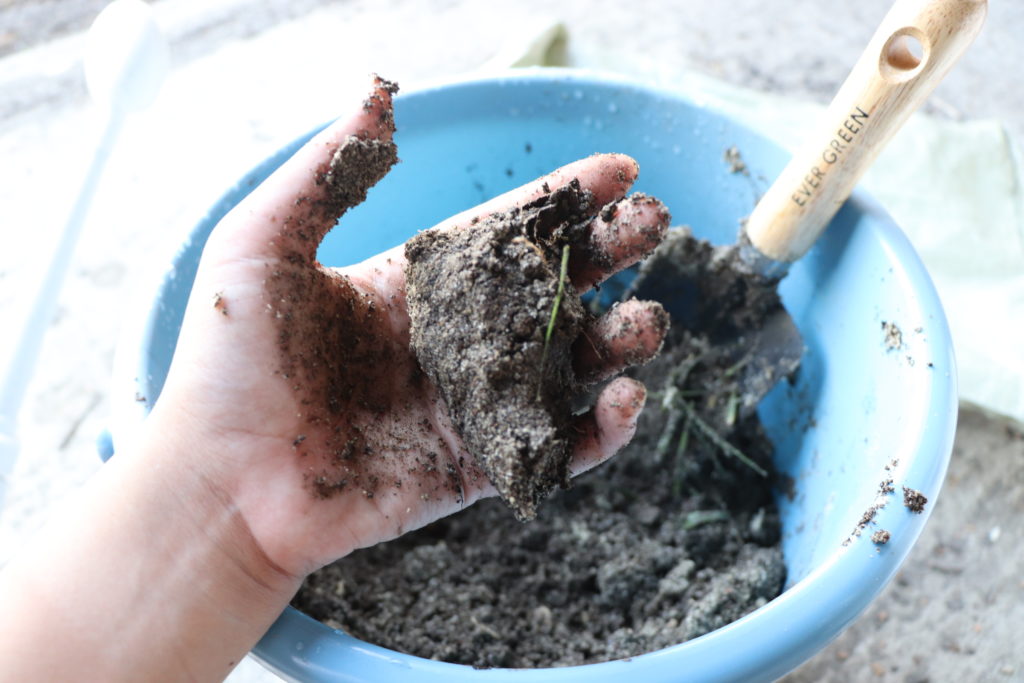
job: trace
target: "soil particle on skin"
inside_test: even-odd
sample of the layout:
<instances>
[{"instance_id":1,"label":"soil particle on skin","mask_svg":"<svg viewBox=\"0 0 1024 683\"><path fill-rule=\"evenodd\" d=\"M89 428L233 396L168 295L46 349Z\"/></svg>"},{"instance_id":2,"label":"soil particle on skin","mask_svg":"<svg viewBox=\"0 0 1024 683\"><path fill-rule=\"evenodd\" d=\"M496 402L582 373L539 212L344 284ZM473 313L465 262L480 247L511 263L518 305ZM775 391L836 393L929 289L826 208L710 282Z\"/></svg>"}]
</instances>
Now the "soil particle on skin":
<instances>
[{"instance_id":1,"label":"soil particle on skin","mask_svg":"<svg viewBox=\"0 0 1024 683\"><path fill-rule=\"evenodd\" d=\"M533 519L540 501L556 487L568 485L568 467L574 435L571 429L572 398L579 391L572 365L572 345L589 318L571 284L565 281L560 265L564 252L584 236L592 197L574 181L526 206L483 218L471 230L425 231L406 243L408 303L411 325L411 345L424 372L437 385L458 433L498 492L520 520Z\"/></svg>"},{"instance_id":2,"label":"soil particle on skin","mask_svg":"<svg viewBox=\"0 0 1024 683\"><path fill-rule=\"evenodd\" d=\"M321 621L373 643L418 656L481 667L540 667L573 665L631 657L691 639L735 620L780 594L785 580L779 515L772 493L772 449L754 411L742 411L731 397L736 379L724 372L736 362L706 338L673 329L660 357L629 374L646 383L650 395L633 440L615 458L574 480L572 489L554 492L531 524L519 524L497 500L489 500L388 543L359 551L310 576L293 605ZM649 272L673 278L669 264L663 263ZM671 249L654 260L674 260ZM338 592L337 585L360 587Z\"/></svg>"},{"instance_id":3,"label":"soil particle on skin","mask_svg":"<svg viewBox=\"0 0 1024 683\"><path fill-rule=\"evenodd\" d=\"M220 312L224 316L228 316L228 309L226 300L224 297L222 292L216 292L213 298L213 305L214 309Z\"/></svg>"},{"instance_id":4,"label":"soil particle on skin","mask_svg":"<svg viewBox=\"0 0 1024 683\"><path fill-rule=\"evenodd\" d=\"M600 215L601 218L604 222L609 223L615 218L617 212L615 203L610 203L601 210Z\"/></svg>"},{"instance_id":5,"label":"soil particle on skin","mask_svg":"<svg viewBox=\"0 0 1024 683\"><path fill-rule=\"evenodd\" d=\"M922 513L928 501L927 497L919 491L905 486L903 488L904 505L912 512L917 513Z\"/></svg>"}]
</instances>

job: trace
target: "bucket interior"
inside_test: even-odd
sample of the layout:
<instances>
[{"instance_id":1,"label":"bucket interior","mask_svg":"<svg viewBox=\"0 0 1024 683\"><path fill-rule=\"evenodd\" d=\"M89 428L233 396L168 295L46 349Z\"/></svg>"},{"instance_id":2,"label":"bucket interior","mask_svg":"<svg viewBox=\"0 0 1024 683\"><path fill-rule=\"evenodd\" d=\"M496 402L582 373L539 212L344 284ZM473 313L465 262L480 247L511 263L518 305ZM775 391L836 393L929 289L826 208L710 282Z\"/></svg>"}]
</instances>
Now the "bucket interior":
<instances>
[{"instance_id":1,"label":"bucket interior","mask_svg":"<svg viewBox=\"0 0 1024 683\"><path fill-rule=\"evenodd\" d=\"M874 502L880 481L889 476L937 492L951 446L955 392L948 329L928 278L909 245L885 214L866 197L849 201L817 245L792 270L779 289L808 346L803 365L793 382L779 385L759 409L776 451L776 466L784 476L776 492L783 524L783 549L788 572L787 593L830 565L849 565L838 576L853 580L860 567L873 567L873 578L842 614L854 614L870 601L905 556L925 519L908 516L896 499L878 517L894 533L890 547L879 550L863 539L844 547L862 512ZM734 243L742 220L788 159L775 145L711 110L674 95L619 82L585 78L537 76L465 82L398 98L395 111L400 162L370 194L366 203L348 212L320 248L319 259L331 267L352 264L404 241L416 232L572 161L600 151L632 155L640 164L640 178L634 189L659 197L671 210L675 225L690 225L696 234L717 243ZM269 159L227 195L183 245L149 312L133 368L141 395L156 398L163 383L203 242L217 220L296 149L305 137ZM903 347L887 348L882 324L892 321L902 330ZM735 173L724 158L725 150L736 147L750 172ZM820 646L845 626L822 616ZM796 663L813 649L790 657Z\"/></svg>"}]
</instances>

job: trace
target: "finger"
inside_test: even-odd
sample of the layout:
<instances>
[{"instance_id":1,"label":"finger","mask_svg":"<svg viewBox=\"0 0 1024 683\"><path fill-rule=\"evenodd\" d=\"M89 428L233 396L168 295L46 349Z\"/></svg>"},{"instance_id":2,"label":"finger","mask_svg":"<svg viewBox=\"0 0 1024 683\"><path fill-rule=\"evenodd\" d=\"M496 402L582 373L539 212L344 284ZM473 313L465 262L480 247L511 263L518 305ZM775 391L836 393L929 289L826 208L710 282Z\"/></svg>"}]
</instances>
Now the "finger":
<instances>
[{"instance_id":1,"label":"finger","mask_svg":"<svg viewBox=\"0 0 1024 683\"><path fill-rule=\"evenodd\" d=\"M631 440L635 432L638 417L646 402L646 389L642 383L629 378L621 377L610 383L600 394L594 407L576 420L574 425L580 435L578 439L570 469L571 476L575 476L592 468L610 458Z\"/></svg>"},{"instance_id":2,"label":"finger","mask_svg":"<svg viewBox=\"0 0 1024 683\"><path fill-rule=\"evenodd\" d=\"M580 381L586 384L596 383L614 375L629 367L645 363L654 357L660 350L669 326L669 315L658 302L631 299L622 303L617 303L608 311L585 328L574 346L574 365Z\"/></svg>"},{"instance_id":3,"label":"finger","mask_svg":"<svg viewBox=\"0 0 1024 683\"><path fill-rule=\"evenodd\" d=\"M632 265L652 252L664 239L671 220L670 212L660 201L652 197L639 193L613 203L608 203L593 220L582 248L571 250L569 270L571 280L579 291L585 291L623 269Z\"/></svg>"},{"instance_id":4,"label":"finger","mask_svg":"<svg viewBox=\"0 0 1024 683\"><path fill-rule=\"evenodd\" d=\"M313 259L320 242L345 211L364 200L368 189L381 179L397 159L392 137L395 130L391 97L398 87L375 75L372 89L359 110L351 118L337 120L315 136L242 201L220 225L211 237L215 244L246 245L252 247L240 254L249 257L269 256L292 257L295 253L308 260Z\"/></svg>"}]
</instances>

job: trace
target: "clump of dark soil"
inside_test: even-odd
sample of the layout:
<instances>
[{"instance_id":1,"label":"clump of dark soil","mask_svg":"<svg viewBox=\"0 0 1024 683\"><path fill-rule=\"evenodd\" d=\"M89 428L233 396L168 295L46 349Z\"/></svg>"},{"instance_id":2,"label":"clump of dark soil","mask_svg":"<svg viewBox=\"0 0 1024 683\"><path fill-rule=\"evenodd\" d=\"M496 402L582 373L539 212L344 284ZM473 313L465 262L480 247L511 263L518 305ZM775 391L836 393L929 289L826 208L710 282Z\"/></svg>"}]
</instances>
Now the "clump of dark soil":
<instances>
[{"instance_id":1,"label":"clump of dark soil","mask_svg":"<svg viewBox=\"0 0 1024 683\"><path fill-rule=\"evenodd\" d=\"M412 347L423 370L437 386L459 434L501 496L520 520L533 519L540 501L558 486L567 486L572 443L570 402L578 390L570 350L588 316L561 266L572 244L582 242L592 198L575 180L523 207L485 217L470 230L424 231L406 243L408 299Z\"/></svg>"},{"instance_id":2,"label":"clump of dark soil","mask_svg":"<svg viewBox=\"0 0 1024 683\"><path fill-rule=\"evenodd\" d=\"M903 488L904 500L904 504L911 512L918 513L922 513L928 500L924 494L917 490L904 486Z\"/></svg>"},{"instance_id":3,"label":"clump of dark soil","mask_svg":"<svg viewBox=\"0 0 1024 683\"><path fill-rule=\"evenodd\" d=\"M637 297L661 302L674 321L670 332L682 346L706 346L717 358L718 367L703 372L713 388L708 395L722 397L715 423L720 430L731 426L735 413L745 417L753 413L764 396L781 380L793 374L799 366L804 350L802 338L783 306L777 290L779 278L762 273L760 265L748 263L744 243L716 246L694 237L687 227L672 230L658 251L658 258L649 259L640 267L640 275L626 293Z\"/></svg>"},{"instance_id":4,"label":"clump of dark soil","mask_svg":"<svg viewBox=\"0 0 1024 683\"><path fill-rule=\"evenodd\" d=\"M460 513L388 543L356 552L310 577L293 604L313 617L365 640L418 656L483 667L536 667L572 665L630 657L688 640L730 623L780 594L785 580L779 515L772 496L771 448L754 411L745 409L741 373L736 370L736 349L674 324L660 357L630 373L647 384L650 396L633 441L609 462L575 479L571 489L555 493L529 525L516 522L497 500L485 500ZM653 257L633 289L647 294L660 289L666 309L675 307L673 288L659 279L672 277L678 251L707 247L680 230Z\"/></svg>"}]
</instances>

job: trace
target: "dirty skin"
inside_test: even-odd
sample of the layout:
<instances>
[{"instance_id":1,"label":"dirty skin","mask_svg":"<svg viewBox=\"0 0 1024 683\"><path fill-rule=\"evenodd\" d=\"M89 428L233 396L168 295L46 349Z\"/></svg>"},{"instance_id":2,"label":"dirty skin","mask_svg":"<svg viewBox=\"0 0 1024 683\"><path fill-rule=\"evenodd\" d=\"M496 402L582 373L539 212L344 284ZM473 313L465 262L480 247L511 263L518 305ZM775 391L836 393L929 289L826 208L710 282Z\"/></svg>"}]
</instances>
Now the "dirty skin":
<instances>
[{"instance_id":1,"label":"dirty skin","mask_svg":"<svg viewBox=\"0 0 1024 683\"><path fill-rule=\"evenodd\" d=\"M587 378L577 377L573 367L574 347L592 318L584 309L572 284L566 281L559 263L576 253L576 260L607 269L611 264L606 249L589 238L593 198L574 181L520 208L484 217L471 230L422 232L406 244L408 294L412 345L421 366L440 391L457 430L495 488L520 521L534 518L540 501L556 488L567 486L572 448L578 436L571 427L572 399L584 389ZM603 344L631 333L632 318L617 315L612 323L624 329L604 330ZM668 319L657 304L646 304L661 334L667 329ZM639 355L624 360L633 364L649 359ZM643 202L649 199L640 195L629 201Z\"/></svg>"},{"instance_id":2,"label":"dirty skin","mask_svg":"<svg viewBox=\"0 0 1024 683\"><path fill-rule=\"evenodd\" d=\"M284 218L280 235L281 259L268 263L264 286L267 313L273 320L279 363L275 371L289 385L296 397L302 424L291 445L296 457L303 459L305 484L316 498L329 498L349 489L371 499L385 487L401 488L403 476L415 471L417 483L428 497L443 491L460 496L461 482L416 446L430 426L399 423L388 416L424 392L422 375L408 354L394 344L388 313L394 304L361 291L349 278L317 263L316 250L325 233L321 225L330 225L365 198L368 190L398 161L395 144L370 138L366 133L345 138L327 163L315 170L318 194L297 199L292 213ZM396 373L391 382L381 382L379 367L407 367L406 374ZM383 106L380 120L393 128L391 109ZM393 93L398 88L382 79L376 84ZM365 103L368 109L374 105L375 94Z\"/></svg>"}]
</instances>

